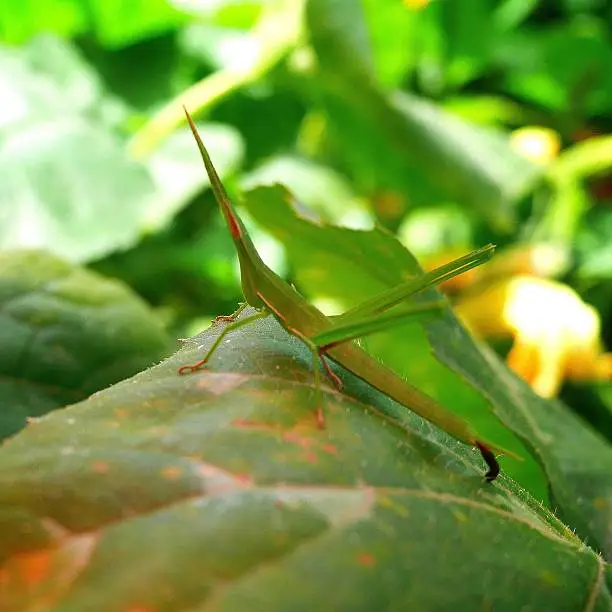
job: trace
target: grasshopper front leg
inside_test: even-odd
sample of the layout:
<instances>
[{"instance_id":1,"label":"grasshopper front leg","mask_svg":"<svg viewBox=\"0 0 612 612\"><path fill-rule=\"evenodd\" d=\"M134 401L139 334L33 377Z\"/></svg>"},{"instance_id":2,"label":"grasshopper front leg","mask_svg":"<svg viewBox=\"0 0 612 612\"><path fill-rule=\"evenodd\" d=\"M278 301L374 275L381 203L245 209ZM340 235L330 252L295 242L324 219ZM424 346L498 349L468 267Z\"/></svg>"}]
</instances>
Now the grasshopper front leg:
<instances>
[{"instance_id":1,"label":"grasshopper front leg","mask_svg":"<svg viewBox=\"0 0 612 612\"><path fill-rule=\"evenodd\" d=\"M230 315L217 315L213 321L214 323L223 322L231 322L235 321L242 312L248 305L248 302L244 302L239 305L237 310Z\"/></svg>"},{"instance_id":2,"label":"grasshopper front leg","mask_svg":"<svg viewBox=\"0 0 612 612\"><path fill-rule=\"evenodd\" d=\"M207 352L203 359L194 364L183 366L178 369L178 375L191 374L206 368L208 362L223 340L229 333L259 319L269 316L269 313L265 310L257 312L242 319L236 320L235 318L247 306L244 304L232 315L230 322L226 325Z\"/></svg>"}]
</instances>

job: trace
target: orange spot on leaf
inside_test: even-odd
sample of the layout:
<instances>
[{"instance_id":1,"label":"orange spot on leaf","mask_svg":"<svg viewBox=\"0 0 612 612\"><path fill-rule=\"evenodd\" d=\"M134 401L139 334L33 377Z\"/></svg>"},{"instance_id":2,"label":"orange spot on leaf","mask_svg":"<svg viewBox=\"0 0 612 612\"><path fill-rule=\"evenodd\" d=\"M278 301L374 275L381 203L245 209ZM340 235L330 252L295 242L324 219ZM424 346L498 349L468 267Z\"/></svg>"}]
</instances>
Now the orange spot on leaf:
<instances>
[{"instance_id":1,"label":"orange spot on leaf","mask_svg":"<svg viewBox=\"0 0 612 612\"><path fill-rule=\"evenodd\" d=\"M211 495L222 495L226 493L250 487L254 484L252 478L249 474L243 473L234 473L228 472L217 466L205 463L200 463L198 470L205 481L207 493Z\"/></svg>"},{"instance_id":2,"label":"orange spot on leaf","mask_svg":"<svg viewBox=\"0 0 612 612\"><path fill-rule=\"evenodd\" d=\"M327 453L334 455L338 455L338 450L336 446L328 443L329 444L325 444L322 446L322 450Z\"/></svg>"},{"instance_id":3,"label":"orange spot on leaf","mask_svg":"<svg viewBox=\"0 0 612 612\"><path fill-rule=\"evenodd\" d=\"M102 474L106 473L110 470L110 466L108 462L99 460L92 463L92 469L95 473Z\"/></svg>"},{"instance_id":4,"label":"orange spot on leaf","mask_svg":"<svg viewBox=\"0 0 612 612\"><path fill-rule=\"evenodd\" d=\"M171 431L170 427L164 426L155 426L151 427L146 430L148 434L153 436L162 437L169 434Z\"/></svg>"},{"instance_id":5,"label":"orange spot on leaf","mask_svg":"<svg viewBox=\"0 0 612 612\"><path fill-rule=\"evenodd\" d=\"M360 553L356 559L357 563L365 567L370 567L374 566L376 561L373 555L369 553Z\"/></svg>"},{"instance_id":6,"label":"orange spot on leaf","mask_svg":"<svg viewBox=\"0 0 612 612\"><path fill-rule=\"evenodd\" d=\"M182 474L183 470L181 468L174 466L169 466L160 471L163 477L169 480L174 480L178 478Z\"/></svg>"},{"instance_id":7,"label":"orange spot on leaf","mask_svg":"<svg viewBox=\"0 0 612 612\"><path fill-rule=\"evenodd\" d=\"M38 584L48 577L52 568L52 551L42 551L30 553L17 558L14 568L17 572L21 580L29 586L33 586Z\"/></svg>"},{"instance_id":8,"label":"orange spot on leaf","mask_svg":"<svg viewBox=\"0 0 612 612\"><path fill-rule=\"evenodd\" d=\"M294 432L287 432L283 435L283 439L288 442L293 443L304 449L307 449L317 444L317 440L313 438L309 437L305 437L298 434Z\"/></svg>"},{"instance_id":9,"label":"orange spot on leaf","mask_svg":"<svg viewBox=\"0 0 612 612\"><path fill-rule=\"evenodd\" d=\"M264 422L247 419L235 419L231 421L231 425L239 429L247 429L270 430L274 430L274 427Z\"/></svg>"},{"instance_id":10,"label":"orange spot on leaf","mask_svg":"<svg viewBox=\"0 0 612 612\"><path fill-rule=\"evenodd\" d=\"M244 473L238 473L234 475L236 480L242 485L252 485L253 483L252 477L248 474Z\"/></svg>"},{"instance_id":11,"label":"orange spot on leaf","mask_svg":"<svg viewBox=\"0 0 612 612\"><path fill-rule=\"evenodd\" d=\"M318 457L316 453L312 452L309 452L305 453L305 460L309 463L310 463L314 464L318 462Z\"/></svg>"},{"instance_id":12,"label":"orange spot on leaf","mask_svg":"<svg viewBox=\"0 0 612 612\"><path fill-rule=\"evenodd\" d=\"M598 497L594 499L593 504L595 508L600 510L606 507L607 503L606 499L599 497Z\"/></svg>"}]
</instances>

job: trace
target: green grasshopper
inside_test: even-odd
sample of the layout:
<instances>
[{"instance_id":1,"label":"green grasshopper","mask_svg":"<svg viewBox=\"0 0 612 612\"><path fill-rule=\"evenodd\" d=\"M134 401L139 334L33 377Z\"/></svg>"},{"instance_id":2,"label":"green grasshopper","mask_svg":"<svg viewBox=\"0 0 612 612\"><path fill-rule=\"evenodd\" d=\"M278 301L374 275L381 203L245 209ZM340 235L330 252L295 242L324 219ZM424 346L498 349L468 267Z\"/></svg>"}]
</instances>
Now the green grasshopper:
<instances>
[{"instance_id":1,"label":"green grasshopper","mask_svg":"<svg viewBox=\"0 0 612 612\"><path fill-rule=\"evenodd\" d=\"M228 333L258 319L273 315L284 329L301 340L310 350L313 356L315 389L319 392L320 384L319 361L336 387L340 390L343 385L326 360L330 358L387 396L407 407L462 442L478 448L488 468L484 478L489 482L495 479L501 471L494 452L508 452L481 439L465 421L379 363L352 340L389 328L396 322L411 317L422 315L442 306L442 302L426 303L408 308L385 312L413 294L484 263L493 255L494 247L489 245L380 294L339 316L328 317L310 303L262 261L241 220L236 213L191 117L185 108L188 123L195 138L215 196L226 222L239 257L242 289L247 303L230 317L219 317L228 322L203 359L196 364L180 367L179 374L191 373L205 368L210 358ZM235 320L247 304L258 310L255 314ZM325 422L320 401L317 413L317 425L322 428Z\"/></svg>"}]
</instances>

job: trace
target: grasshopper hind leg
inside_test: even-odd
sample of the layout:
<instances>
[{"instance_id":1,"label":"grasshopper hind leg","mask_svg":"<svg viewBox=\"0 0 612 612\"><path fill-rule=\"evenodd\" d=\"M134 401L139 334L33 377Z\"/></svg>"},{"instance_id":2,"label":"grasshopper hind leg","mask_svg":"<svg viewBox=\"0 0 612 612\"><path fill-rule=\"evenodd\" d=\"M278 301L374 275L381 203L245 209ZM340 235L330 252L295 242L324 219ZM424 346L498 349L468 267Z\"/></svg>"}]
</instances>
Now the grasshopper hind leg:
<instances>
[{"instance_id":1,"label":"grasshopper hind leg","mask_svg":"<svg viewBox=\"0 0 612 612\"><path fill-rule=\"evenodd\" d=\"M323 400L320 387L321 381L319 362L322 364L325 371L334 384L340 391L342 384L338 376L334 373L325 357L325 351L308 337L295 328L288 327L283 316L261 293L257 293L258 297L268 309L271 312L280 320L287 331L302 341L308 348L312 354L314 382L317 405L316 416L317 425L319 429L325 429L325 416L323 410Z\"/></svg>"},{"instance_id":2,"label":"grasshopper hind leg","mask_svg":"<svg viewBox=\"0 0 612 612\"><path fill-rule=\"evenodd\" d=\"M325 352L320 349L317 352L318 358L321 362L328 376L331 380L338 391L341 391L343 387L343 384L340 378L335 374L326 358Z\"/></svg>"},{"instance_id":3,"label":"grasshopper hind leg","mask_svg":"<svg viewBox=\"0 0 612 612\"><path fill-rule=\"evenodd\" d=\"M489 468L484 477L487 482L491 482L496 479L500 472L500 467L495 455L492 450L482 443L476 440L474 443L480 452L488 468Z\"/></svg>"}]
</instances>

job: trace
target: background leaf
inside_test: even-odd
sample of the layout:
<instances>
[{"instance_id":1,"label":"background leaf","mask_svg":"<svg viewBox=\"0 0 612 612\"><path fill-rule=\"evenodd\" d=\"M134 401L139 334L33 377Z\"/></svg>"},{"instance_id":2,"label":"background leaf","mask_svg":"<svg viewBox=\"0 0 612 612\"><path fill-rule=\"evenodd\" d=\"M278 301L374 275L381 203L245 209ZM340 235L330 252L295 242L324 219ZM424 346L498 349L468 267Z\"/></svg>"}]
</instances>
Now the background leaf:
<instances>
[{"instance_id":1,"label":"background leaf","mask_svg":"<svg viewBox=\"0 0 612 612\"><path fill-rule=\"evenodd\" d=\"M65 36L70 36L81 33L87 28L87 13L83 4L75 0L63 0L59 2L52 0L29 0L28 2L19 4L3 4L0 8L0 37L6 42L13 44L23 42L42 31L51 32Z\"/></svg>"},{"instance_id":2,"label":"background leaf","mask_svg":"<svg viewBox=\"0 0 612 612\"><path fill-rule=\"evenodd\" d=\"M127 288L121 284L68 264L51 255L34 251L17 251L0 254L0 396L4 399L0 416L0 439L13 434L26 424L26 419L39 416L58 407L75 402L156 362L170 350L171 343L150 309Z\"/></svg>"},{"instance_id":3,"label":"background leaf","mask_svg":"<svg viewBox=\"0 0 612 612\"><path fill-rule=\"evenodd\" d=\"M463 123L458 119L446 115L426 102L400 93L388 98L375 84L370 67L369 49L363 39L363 17L354 3L314 0L308 3L308 20L313 46L317 54L321 92L330 123L341 149L358 180L369 187L376 183L399 190L411 200L421 204L447 198L457 200L487 216L493 227L507 231L514 221L511 203L523 194L538 174L538 169L512 151L503 137Z\"/></svg>"},{"instance_id":4,"label":"background leaf","mask_svg":"<svg viewBox=\"0 0 612 612\"><path fill-rule=\"evenodd\" d=\"M38 34L51 32L65 36L73 36L93 31L103 44L110 46L125 44L137 39L152 35L162 31L175 28L185 20L186 16L165 0L130 0L126 1L106 0L89 0L85 3L78 0L30 0L20 4L7 4L0 8L0 37L10 44L21 43Z\"/></svg>"},{"instance_id":5,"label":"background leaf","mask_svg":"<svg viewBox=\"0 0 612 612\"><path fill-rule=\"evenodd\" d=\"M161 0L99 0L89 0L89 13L96 36L106 46L119 46L169 30L173 30L186 21L186 15L178 10L179 3L174 4Z\"/></svg>"},{"instance_id":6,"label":"background leaf","mask_svg":"<svg viewBox=\"0 0 612 612\"><path fill-rule=\"evenodd\" d=\"M0 59L8 68L4 84L9 102L0 111L0 221L0 247L6 249L21 248L47 248L72 261L88 261L135 244L144 232L165 223L191 200L206 182L188 132L177 133L145 161L136 161L128 154L124 139L111 121L123 116L125 110L115 103L91 68L75 49L47 38L38 40L23 51L0 50ZM220 172L224 173L237 165L242 153L240 137L231 128L222 126L202 126L203 132L216 149ZM65 103L66 93L72 98L70 106ZM95 108L101 95L103 99L101 108Z\"/></svg>"}]
</instances>

